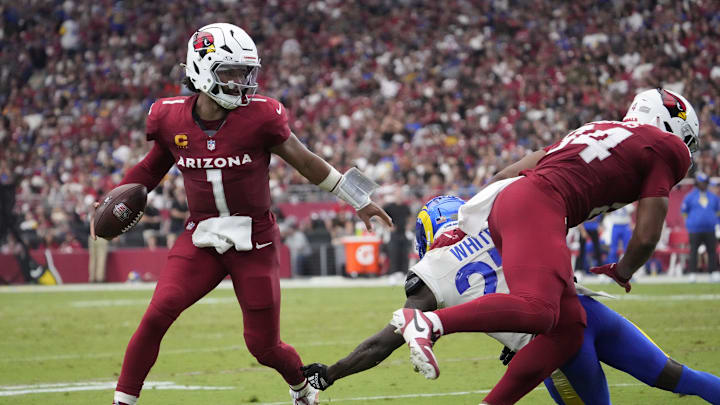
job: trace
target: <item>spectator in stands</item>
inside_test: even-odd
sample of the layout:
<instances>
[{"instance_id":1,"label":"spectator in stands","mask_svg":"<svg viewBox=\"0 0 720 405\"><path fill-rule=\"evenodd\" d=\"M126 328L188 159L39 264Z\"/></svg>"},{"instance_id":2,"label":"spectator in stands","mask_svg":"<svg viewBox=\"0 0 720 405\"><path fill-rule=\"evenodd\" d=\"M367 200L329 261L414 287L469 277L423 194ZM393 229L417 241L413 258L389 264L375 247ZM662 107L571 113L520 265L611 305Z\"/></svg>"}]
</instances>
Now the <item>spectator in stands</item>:
<instances>
[{"instance_id":1,"label":"spectator in stands","mask_svg":"<svg viewBox=\"0 0 720 405\"><path fill-rule=\"evenodd\" d=\"M167 247L171 248L178 235L183 231L185 226L184 224L188 216L188 207L183 189L179 187L175 187L172 192L172 195L170 199L170 224L169 233L167 239Z\"/></svg>"},{"instance_id":2,"label":"spectator in stands","mask_svg":"<svg viewBox=\"0 0 720 405\"><path fill-rule=\"evenodd\" d=\"M599 215L579 225L578 228L580 232L580 242L578 258L576 265L576 270L581 270L585 272L589 272L589 268L593 266L599 266L603 264L602 257L602 251L599 236L598 228L603 216ZM588 242L588 238L591 240L594 263L591 264L587 259L586 246Z\"/></svg>"},{"instance_id":3,"label":"spectator in stands","mask_svg":"<svg viewBox=\"0 0 720 405\"><path fill-rule=\"evenodd\" d=\"M162 223L162 219L160 211L156 206L156 201L157 197L154 196L149 198L143 216L140 221L140 225L142 228L142 233L145 244L149 249L153 250L157 248L158 244L158 238L160 235L160 231Z\"/></svg>"},{"instance_id":4,"label":"spectator in stands","mask_svg":"<svg viewBox=\"0 0 720 405\"><path fill-rule=\"evenodd\" d=\"M263 50L262 89L288 107L298 137L340 169L358 166L381 184L400 182L417 203L440 188L468 198L501 168L591 119L612 105L618 118L637 89L660 85L679 91L698 103L704 147L697 158L698 167L713 177L720 174L720 101L716 90L720 76L720 26L717 22L720 2L708 0L692 2L592 2L581 8L574 2L538 0L531 9L506 2L471 2L451 0L436 8L431 1L353 0L319 3L246 1L241 8L227 8L223 0L204 0L201 13L185 13L168 1L134 3L100 0L4 4L0 20L3 44L0 59L0 170L17 177L18 216L55 206L84 215L99 190L110 190L122 177L125 170L149 152L144 137L144 118L154 99L181 94L178 59L182 59L185 35L208 20L235 21L248 28ZM311 201L329 197L317 194L304 199L303 179L280 162L273 162L270 175L274 202ZM114 243L142 246L142 235L128 235ZM38 236L53 224L38 217ZM301 57L316 63L300 64Z\"/></svg>"},{"instance_id":5,"label":"spectator in stands","mask_svg":"<svg viewBox=\"0 0 720 405\"><path fill-rule=\"evenodd\" d=\"M72 232L66 232L64 235L64 240L60 243L59 247L58 247L60 251L64 253L68 253L79 250L83 250L83 246L78 240Z\"/></svg>"},{"instance_id":6,"label":"spectator in stands","mask_svg":"<svg viewBox=\"0 0 720 405\"><path fill-rule=\"evenodd\" d=\"M708 254L708 272L713 272L717 270L717 241L715 233L715 229L720 211L720 201L717 196L708 190L709 177L700 171L695 177L695 186L691 192L687 194L683 201L681 208L682 215L686 220L686 227L689 234L690 246L688 271L694 273L698 271L698 248L704 244Z\"/></svg>"},{"instance_id":7,"label":"spectator in stands","mask_svg":"<svg viewBox=\"0 0 720 405\"><path fill-rule=\"evenodd\" d=\"M16 199L16 186L12 172L7 161L2 160L0 163L0 244L4 243L6 238L9 233L13 233L16 237L20 236L14 231L16 224L16 217L13 211Z\"/></svg>"},{"instance_id":8,"label":"spectator in stands","mask_svg":"<svg viewBox=\"0 0 720 405\"><path fill-rule=\"evenodd\" d=\"M389 259L389 268L388 273L394 273L398 272L404 274L408 271L409 265L409 254L411 253L412 245L407 235L408 225L410 223L414 224L414 218L402 187L398 185L386 198L386 204L382 207L390 216L393 221L394 226L390 234L388 243L386 246L386 253Z\"/></svg>"},{"instance_id":9,"label":"spectator in stands","mask_svg":"<svg viewBox=\"0 0 720 405\"><path fill-rule=\"evenodd\" d=\"M322 274L324 265L325 271L329 271L329 266L334 266L334 250L332 247L332 238L325 220L321 218L317 213L312 213L310 220L310 226L304 232L310 246L311 252L307 257L307 262L303 269L305 270L304 275L315 275Z\"/></svg>"},{"instance_id":10,"label":"spectator in stands","mask_svg":"<svg viewBox=\"0 0 720 405\"><path fill-rule=\"evenodd\" d=\"M101 283L106 281L106 267L109 241L100 237L96 238L88 237L88 246L89 260L88 269L89 277L88 279L90 283Z\"/></svg>"},{"instance_id":11,"label":"spectator in stands","mask_svg":"<svg viewBox=\"0 0 720 405\"><path fill-rule=\"evenodd\" d=\"M303 267L304 260L311 252L310 243L302 227L297 226L297 220L291 216L281 223L280 226L281 235L283 238L283 242L288 248L290 252L291 264L291 271L294 276L302 275L305 271Z\"/></svg>"}]
</instances>

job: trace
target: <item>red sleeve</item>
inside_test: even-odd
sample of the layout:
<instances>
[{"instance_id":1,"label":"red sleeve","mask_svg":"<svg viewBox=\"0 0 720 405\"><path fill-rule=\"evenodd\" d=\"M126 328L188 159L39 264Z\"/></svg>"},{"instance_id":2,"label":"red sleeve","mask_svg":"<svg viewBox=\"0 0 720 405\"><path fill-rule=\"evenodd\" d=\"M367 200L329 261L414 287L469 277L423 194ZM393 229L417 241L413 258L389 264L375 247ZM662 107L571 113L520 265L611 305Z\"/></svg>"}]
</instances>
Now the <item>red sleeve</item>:
<instances>
[{"instance_id":1,"label":"red sleeve","mask_svg":"<svg viewBox=\"0 0 720 405\"><path fill-rule=\"evenodd\" d=\"M654 197L668 197L671 189L685 177L690 166L691 162L690 154L686 146L676 136L668 135L660 142L656 142L644 150L646 150L647 174L640 193L639 198Z\"/></svg>"},{"instance_id":2,"label":"red sleeve","mask_svg":"<svg viewBox=\"0 0 720 405\"><path fill-rule=\"evenodd\" d=\"M131 183L139 183L145 185L148 192L156 187L174 163L174 158L170 152L155 142L152 149L144 159L129 170L125 175L119 185Z\"/></svg>"},{"instance_id":3,"label":"red sleeve","mask_svg":"<svg viewBox=\"0 0 720 405\"><path fill-rule=\"evenodd\" d=\"M454 230L444 232L436 237L434 241L429 250L452 245L458 242L463 239L466 235L463 231L458 228L452 229Z\"/></svg>"},{"instance_id":4,"label":"red sleeve","mask_svg":"<svg viewBox=\"0 0 720 405\"><path fill-rule=\"evenodd\" d=\"M280 102L276 101L274 103L270 103L273 109L269 114L271 116L264 126L266 141L266 148L270 148L286 141L290 136L291 132L288 123L289 120L287 111L283 105Z\"/></svg>"},{"instance_id":5,"label":"red sleeve","mask_svg":"<svg viewBox=\"0 0 720 405\"><path fill-rule=\"evenodd\" d=\"M158 139L158 131L159 127L157 110L155 115L153 112L153 108L156 107L156 103L153 103L150 108L146 120L146 136L148 141L154 141Z\"/></svg>"},{"instance_id":6,"label":"red sleeve","mask_svg":"<svg viewBox=\"0 0 720 405\"><path fill-rule=\"evenodd\" d=\"M660 158L657 154L654 158L650 159L650 166L647 170L647 174L641 188L639 199L650 197L668 197L671 189L677 183L675 171L671 167L666 160Z\"/></svg>"}]
</instances>

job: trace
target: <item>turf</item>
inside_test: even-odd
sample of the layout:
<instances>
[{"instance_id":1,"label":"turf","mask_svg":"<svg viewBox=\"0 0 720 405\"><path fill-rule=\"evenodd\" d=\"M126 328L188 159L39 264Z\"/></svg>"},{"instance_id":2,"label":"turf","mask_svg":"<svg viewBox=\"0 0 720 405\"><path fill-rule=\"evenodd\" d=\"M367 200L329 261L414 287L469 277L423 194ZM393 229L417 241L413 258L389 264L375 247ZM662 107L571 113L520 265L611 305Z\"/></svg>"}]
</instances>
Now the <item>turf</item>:
<instances>
[{"instance_id":1,"label":"turf","mask_svg":"<svg viewBox=\"0 0 720 405\"><path fill-rule=\"evenodd\" d=\"M152 292L148 290L110 291L0 293L0 404L111 404L112 384L118 376L125 347L145 309ZM161 385L144 390L140 404L212 404L221 405L290 403L286 385L274 371L259 365L244 347L240 312L230 289L219 289L185 312L166 335L159 358L147 380ZM414 404L477 404L503 373L504 368L497 359L501 346L482 334L457 334L442 338L436 349L442 372L438 381L427 381L410 369L407 350L403 347L374 369L340 380L322 395L322 403ZM358 342L385 326L393 310L404 303L402 287L365 288L296 288L283 290L282 337L299 351L305 362L331 363L347 354ZM720 375L720 284L641 285L636 285L631 295L637 299L607 300L603 301L633 321L647 333L672 357L696 369ZM605 367L613 401L618 404L701 404L701 399L684 397L647 387L627 375ZM70 384L78 391L8 395L11 391L39 389L39 384ZM522 404L552 404L546 391L538 389L523 399ZM160 389L169 384L221 389L194 390ZM613 284L598 286L616 295L621 293ZM92 390L92 383L106 388Z\"/></svg>"}]
</instances>

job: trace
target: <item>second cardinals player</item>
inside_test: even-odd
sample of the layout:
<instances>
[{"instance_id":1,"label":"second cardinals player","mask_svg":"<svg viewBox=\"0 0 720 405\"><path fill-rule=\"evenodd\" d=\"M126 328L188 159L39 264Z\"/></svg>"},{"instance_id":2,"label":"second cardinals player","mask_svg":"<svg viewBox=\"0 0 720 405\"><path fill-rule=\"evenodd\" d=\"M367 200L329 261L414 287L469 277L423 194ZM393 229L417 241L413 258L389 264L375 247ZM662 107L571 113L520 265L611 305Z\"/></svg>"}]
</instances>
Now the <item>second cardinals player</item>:
<instances>
[{"instance_id":1,"label":"second cardinals player","mask_svg":"<svg viewBox=\"0 0 720 405\"><path fill-rule=\"evenodd\" d=\"M180 235L171 250L149 306L128 345L114 398L115 405L133 405L137 402L144 380L157 358L161 341L167 330L183 311L216 287L229 274L242 311L244 336L248 349L260 363L278 371L289 385L293 404L312 405L318 402L317 391L308 384L300 369L302 361L294 348L280 340L279 325L280 297L278 254L280 239L275 219L270 209L269 168L271 153L281 157L311 182L351 204L369 229L371 217L377 216L390 227L391 221L388 215L368 198L374 184L355 169L343 175L300 143L288 128L288 114L281 102L255 93L260 60L253 40L240 28L231 24L217 23L200 28L188 41L185 84L197 95L159 99L152 105L147 120L147 139L155 142L149 154L126 174L121 183L142 183L151 191L174 164L182 172L190 214L185 232Z\"/></svg>"},{"instance_id":2,"label":"second cardinals player","mask_svg":"<svg viewBox=\"0 0 720 405\"><path fill-rule=\"evenodd\" d=\"M622 122L608 121L591 122L573 131L555 144L531 154L500 172L489 185L459 210L459 228L473 237L489 225L492 238L501 256L510 294L488 294L464 304L428 313L399 309L394 316L411 350L411 359L419 370L431 370L427 377L437 376L437 369L432 352L433 340L444 334L472 331L493 332L525 332L539 335L517 354L504 376L484 400L487 404L502 405L516 402L570 358L582 345L587 316L575 292L569 251L565 239L567 230L595 216L638 200L636 226L624 256L619 262L592 269L595 273L609 275L629 292L631 276L651 255L660 236L667 211L669 192L687 173L691 163L691 152L698 147L699 121L694 109L684 97L664 89L653 89L637 94Z\"/></svg>"}]
</instances>

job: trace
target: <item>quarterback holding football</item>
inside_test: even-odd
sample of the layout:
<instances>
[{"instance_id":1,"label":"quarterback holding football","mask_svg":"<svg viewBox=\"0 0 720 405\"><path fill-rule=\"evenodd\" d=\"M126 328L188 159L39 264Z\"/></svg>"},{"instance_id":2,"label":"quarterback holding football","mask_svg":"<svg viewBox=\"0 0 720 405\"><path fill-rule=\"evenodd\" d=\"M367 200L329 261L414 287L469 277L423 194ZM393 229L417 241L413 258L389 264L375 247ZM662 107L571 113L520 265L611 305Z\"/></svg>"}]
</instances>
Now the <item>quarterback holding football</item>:
<instances>
[{"instance_id":1,"label":"quarterback holding football","mask_svg":"<svg viewBox=\"0 0 720 405\"><path fill-rule=\"evenodd\" d=\"M147 139L154 144L147 156L127 172L121 184L137 183L145 186L148 192L155 188L173 164L182 172L190 215L186 223L186 231L179 236L171 250L149 306L127 347L114 398L115 405L135 405L146 377L157 358L161 341L167 330L183 311L211 291L227 276L231 277L243 315L244 338L249 351L262 364L278 371L290 386L290 393L294 404L310 405L318 403L318 392L308 384L300 369L301 359L293 347L281 341L279 330L280 296L278 252L280 237L275 218L270 210L269 167L271 153L279 156L308 180L352 205L369 229L371 217L378 216L387 226L393 226L387 213L370 200L370 194L376 185L355 168L344 175L306 148L292 133L288 125L288 112L280 102L272 98L256 94L258 73L261 65L255 43L242 28L228 23L214 23L198 29L188 40L184 83L194 95L158 99L151 107L146 122Z\"/></svg>"}]
</instances>

